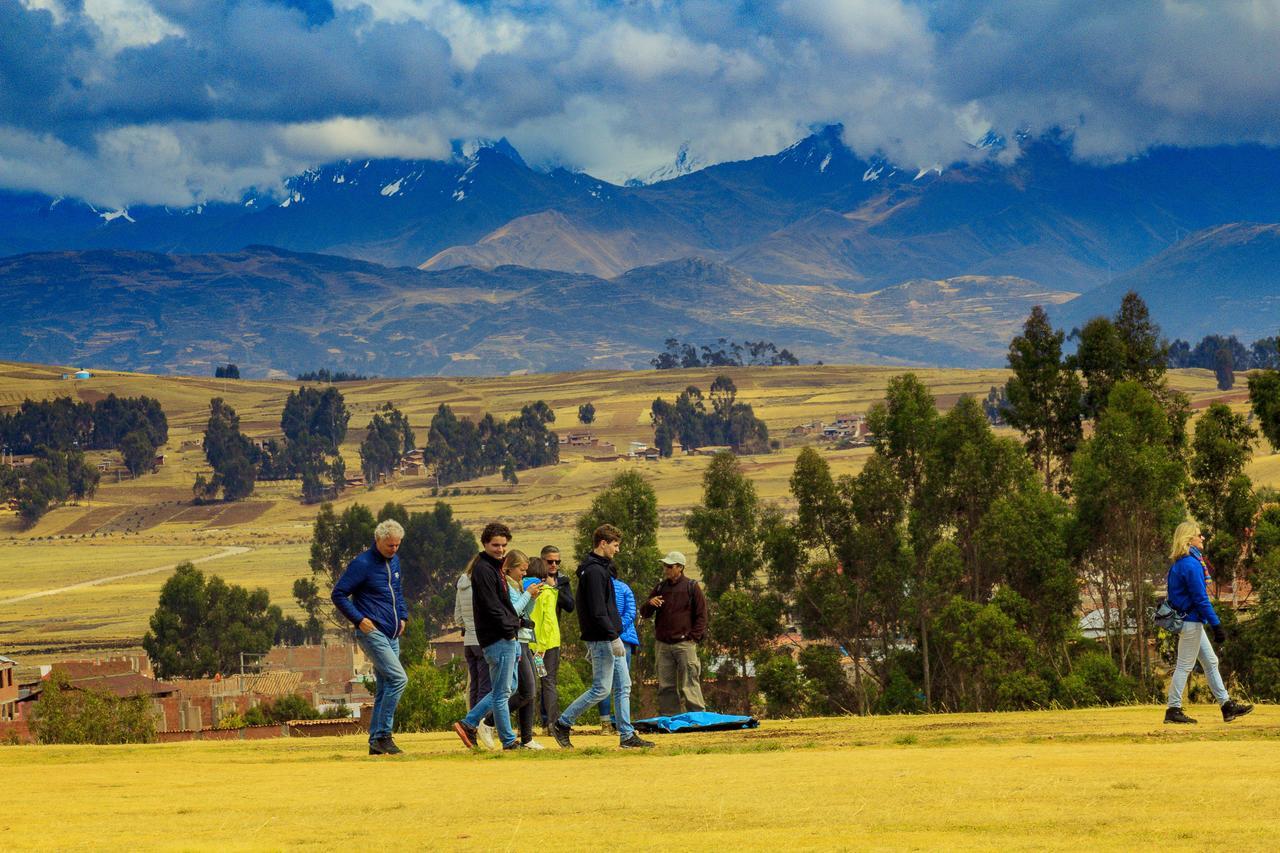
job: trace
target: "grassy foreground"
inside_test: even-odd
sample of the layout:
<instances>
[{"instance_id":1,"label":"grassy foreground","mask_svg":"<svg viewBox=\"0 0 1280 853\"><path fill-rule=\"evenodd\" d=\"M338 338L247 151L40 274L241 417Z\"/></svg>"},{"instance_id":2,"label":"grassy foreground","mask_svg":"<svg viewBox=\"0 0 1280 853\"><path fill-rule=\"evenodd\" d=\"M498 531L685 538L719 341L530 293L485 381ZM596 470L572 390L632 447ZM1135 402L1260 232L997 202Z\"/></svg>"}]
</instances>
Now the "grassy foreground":
<instances>
[{"instance_id":1,"label":"grassy foreground","mask_svg":"<svg viewBox=\"0 0 1280 853\"><path fill-rule=\"evenodd\" d=\"M399 739L409 754L396 758L368 758L362 737L116 747L0 747L0 777L42 778L47 784L9 786L0 834L35 849L120 848L211 849L356 848L455 850L596 850L1087 849L1280 849L1280 788L1274 784L1280 760L1280 708L1266 705L1228 728L1212 706L1190 708L1198 727L1161 726L1162 709L1148 706L1070 711L767 722L750 732L663 736L652 753L621 752L612 739L578 735L576 752L468 755L451 734L405 735ZM50 818L33 833L35 814Z\"/></svg>"}]
</instances>

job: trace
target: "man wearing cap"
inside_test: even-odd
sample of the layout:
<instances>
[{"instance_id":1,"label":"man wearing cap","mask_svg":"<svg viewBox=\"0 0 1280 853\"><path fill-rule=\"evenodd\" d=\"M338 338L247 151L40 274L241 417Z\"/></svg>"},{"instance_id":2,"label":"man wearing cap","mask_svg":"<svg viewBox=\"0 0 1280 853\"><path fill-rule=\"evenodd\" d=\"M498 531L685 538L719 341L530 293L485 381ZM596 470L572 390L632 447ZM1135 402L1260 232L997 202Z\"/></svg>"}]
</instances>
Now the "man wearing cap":
<instances>
[{"instance_id":1,"label":"man wearing cap","mask_svg":"<svg viewBox=\"0 0 1280 853\"><path fill-rule=\"evenodd\" d=\"M662 558L664 577L649 594L640 609L641 618L655 617L655 625L659 713L664 716L706 710L700 683L700 663L696 647L705 634L707 623L707 607L704 594L697 582L684 575L685 557L681 552L673 551Z\"/></svg>"}]
</instances>

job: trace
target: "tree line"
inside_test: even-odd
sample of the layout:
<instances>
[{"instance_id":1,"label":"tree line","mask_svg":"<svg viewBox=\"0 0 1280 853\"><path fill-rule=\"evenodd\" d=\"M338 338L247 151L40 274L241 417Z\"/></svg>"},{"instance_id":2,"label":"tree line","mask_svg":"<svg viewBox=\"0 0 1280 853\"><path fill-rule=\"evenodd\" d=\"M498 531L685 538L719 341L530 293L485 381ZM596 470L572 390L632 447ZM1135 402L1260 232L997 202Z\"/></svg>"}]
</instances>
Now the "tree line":
<instances>
[{"instance_id":1,"label":"tree line","mask_svg":"<svg viewBox=\"0 0 1280 853\"><path fill-rule=\"evenodd\" d=\"M125 466L135 476L155 469L155 451L168 440L168 420L158 401L150 397L122 398L112 394L92 404L63 397L47 401L24 400L16 412L0 415L0 441L10 452L32 454L38 458L22 470L0 465L0 500L16 499L21 526L31 528L52 508L69 500L82 500L93 495L101 478L98 470L85 459L85 450L120 450Z\"/></svg>"},{"instance_id":2,"label":"tree line","mask_svg":"<svg viewBox=\"0 0 1280 853\"><path fill-rule=\"evenodd\" d=\"M303 372L296 375L296 381L334 383L358 381L364 381L372 378L376 378L353 372L339 370L331 371L325 368Z\"/></svg>"},{"instance_id":3,"label":"tree line","mask_svg":"<svg viewBox=\"0 0 1280 853\"><path fill-rule=\"evenodd\" d=\"M234 408L221 398L212 399L203 444L206 459L213 470L211 479L198 474L192 490L197 500L215 500L219 494L227 501L241 500L251 495L257 480L302 479L303 500L315 501L342 487L345 480L345 464L339 452L339 446L345 438L350 416L341 393L332 387L322 390L305 387L289 394L280 418L284 441L273 439L255 445L240 429L240 419Z\"/></svg>"},{"instance_id":4,"label":"tree line","mask_svg":"<svg viewBox=\"0 0 1280 853\"><path fill-rule=\"evenodd\" d=\"M997 437L978 402L966 397L942 415L925 386L909 372L891 380L885 400L868 413L875 451L859 475L834 478L821 454L809 447L800 453L790 482L795 516L760 504L731 454L718 455L705 474L703 502L685 522L713 608L712 639L741 667L751 659L774 712L800 712L831 701L854 711L989 710L1104 703L1151 697L1160 690L1147 638L1156 638L1168 662L1174 645L1149 622L1154 586L1164 578L1170 531L1190 513L1201 522L1218 584L1248 576L1259 594L1256 617L1236 626L1231 609L1223 608L1231 639L1221 656L1244 688L1256 697L1280 697L1280 507L1258 508L1275 496L1255 489L1244 471L1256 434L1246 418L1221 404L1210 406L1191 427L1189 402L1165 382L1167 349L1141 300L1131 292L1114 317L1097 317L1084 328L1076 354L1063 356L1063 339L1037 307L1011 345L1003 414L1022 439ZM832 663L810 648L798 660L772 650L786 613L808 638L848 652L853 683L823 680ZM1273 446L1280 446L1280 372L1271 368L1250 378L1252 413ZM1093 604L1098 640L1084 640L1076 616L1082 589Z\"/></svg>"},{"instance_id":5,"label":"tree line","mask_svg":"<svg viewBox=\"0 0 1280 853\"><path fill-rule=\"evenodd\" d=\"M424 461L433 467L440 486L500 472L507 481L516 482L516 471L558 463L559 457L558 435L547 426L555 421L555 412L542 400L522 407L519 414L502 423L488 412L477 422L458 417L447 404L441 404L432 418L424 451Z\"/></svg>"},{"instance_id":6,"label":"tree line","mask_svg":"<svg viewBox=\"0 0 1280 853\"><path fill-rule=\"evenodd\" d=\"M1280 369L1280 339L1272 337L1257 340L1247 347L1234 335L1226 336L1212 334L1204 337L1194 347L1186 341L1177 338L1169 344L1168 363L1169 368L1196 368L1216 370L1222 360L1229 358L1231 369L1242 371L1260 369ZM1226 356L1220 356L1219 352L1225 352Z\"/></svg>"},{"instance_id":7,"label":"tree line","mask_svg":"<svg viewBox=\"0 0 1280 853\"><path fill-rule=\"evenodd\" d=\"M766 340L737 342L722 337L712 344L697 345L674 338L665 339L664 345L665 349L649 361L656 370L684 368L799 365L799 360L786 348L780 350L774 343Z\"/></svg>"},{"instance_id":8,"label":"tree line","mask_svg":"<svg viewBox=\"0 0 1280 853\"><path fill-rule=\"evenodd\" d=\"M120 398L113 393L91 404L67 396L45 401L24 400L16 412L0 415L0 442L15 454L33 453L42 446L57 450L117 450L128 436L137 432L153 449L162 446L168 439L167 418L158 400L146 396Z\"/></svg>"},{"instance_id":9,"label":"tree line","mask_svg":"<svg viewBox=\"0 0 1280 853\"><path fill-rule=\"evenodd\" d=\"M750 404L738 402L736 385L730 377L721 374L711 384L709 399L711 410L707 410L708 399L697 386L690 385L671 403L659 397L651 405L651 419L654 430L654 446L664 458L672 455L674 442L679 441L686 451L706 446L726 446L738 453L766 453L771 449L767 425L755 415Z\"/></svg>"}]
</instances>

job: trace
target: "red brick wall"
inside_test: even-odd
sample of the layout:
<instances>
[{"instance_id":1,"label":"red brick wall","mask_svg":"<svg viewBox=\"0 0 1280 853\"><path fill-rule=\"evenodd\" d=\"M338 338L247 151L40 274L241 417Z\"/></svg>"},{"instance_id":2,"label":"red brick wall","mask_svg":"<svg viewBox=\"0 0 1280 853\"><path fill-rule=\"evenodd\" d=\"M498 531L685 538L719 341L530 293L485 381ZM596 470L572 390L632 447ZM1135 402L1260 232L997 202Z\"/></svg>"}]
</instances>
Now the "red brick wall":
<instances>
[{"instance_id":1,"label":"red brick wall","mask_svg":"<svg viewBox=\"0 0 1280 853\"><path fill-rule=\"evenodd\" d=\"M0 743L6 743L13 739L17 739L20 743L34 743L34 739L26 722L21 720L16 720L9 722L0 722Z\"/></svg>"}]
</instances>

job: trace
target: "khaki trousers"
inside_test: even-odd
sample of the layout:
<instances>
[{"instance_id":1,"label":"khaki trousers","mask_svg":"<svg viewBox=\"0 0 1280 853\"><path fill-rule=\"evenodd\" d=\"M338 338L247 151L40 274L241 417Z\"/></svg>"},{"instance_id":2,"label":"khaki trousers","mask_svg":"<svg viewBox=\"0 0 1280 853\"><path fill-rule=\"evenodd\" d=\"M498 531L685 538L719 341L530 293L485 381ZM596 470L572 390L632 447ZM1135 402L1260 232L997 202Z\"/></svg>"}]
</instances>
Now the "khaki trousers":
<instances>
[{"instance_id":1,"label":"khaki trousers","mask_svg":"<svg viewBox=\"0 0 1280 853\"><path fill-rule=\"evenodd\" d=\"M658 685L659 715L670 716L686 712L705 711L705 704L700 683L700 663L695 642L687 640L677 643L666 643L658 640L655 645Z\"/></svg>"}]
</instances>

